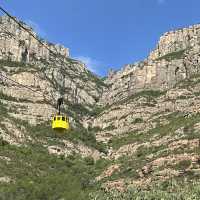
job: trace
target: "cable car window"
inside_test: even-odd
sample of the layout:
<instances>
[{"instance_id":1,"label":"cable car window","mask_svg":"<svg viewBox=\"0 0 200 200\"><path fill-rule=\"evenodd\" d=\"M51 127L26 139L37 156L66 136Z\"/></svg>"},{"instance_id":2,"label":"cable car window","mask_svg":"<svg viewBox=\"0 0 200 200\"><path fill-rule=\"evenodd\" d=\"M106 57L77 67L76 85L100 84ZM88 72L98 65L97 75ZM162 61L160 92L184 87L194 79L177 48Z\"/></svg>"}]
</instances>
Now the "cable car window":
<instances>
[{"instance_id":1,"label":"cable car window","mask_svg":"<svg viewBox=\"0 0 200 200\"><path fill-rule=\"evenodd\" d=\"M54 122L56 119L56 117L54 117Z\"/></svg>"},{"instance_id":2,"label":"cable car window","mask_svg":"<svg viewBox=\"0 0 200 200\"><path fill-rule=\"evenodd\" d=\"M62 117L62 121L65 121L65 117Z\"/></svg>"},{"instance_id":3,"label":"cable car window","mask_svg":"<svg viewBox=\"0 0 200 200\"><path fill-rule=\"evenodd\" d=\"M57 120L60 120L60 117L57 117Z\"/></svg>"}]
</instances>

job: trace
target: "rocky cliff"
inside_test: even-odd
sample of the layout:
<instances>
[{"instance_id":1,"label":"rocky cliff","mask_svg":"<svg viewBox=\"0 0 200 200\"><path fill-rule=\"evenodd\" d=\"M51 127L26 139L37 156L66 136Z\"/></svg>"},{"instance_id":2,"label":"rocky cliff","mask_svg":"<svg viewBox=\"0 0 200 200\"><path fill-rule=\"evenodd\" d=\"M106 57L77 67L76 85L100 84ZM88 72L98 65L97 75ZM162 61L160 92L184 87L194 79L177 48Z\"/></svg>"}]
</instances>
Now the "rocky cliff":
<instances>
[{"instance_id":1,"label":"rocky cliff","mask_svg":"<svg viewBox=\"0 0 200 200\"><path fill-rule=\"evenodd\" d=\"M0 73L0 195L0 199L89 199L107 200L112 199L172 199L176 200L183 199L199 198L200 158L199 154L200 146L200 74L199 70L200 48L198 40L200 36L198 25L164 34L161 38L156 48L145 61L126 66L118 72L111 71L104 82L88 70L84 64L69 57L69 49L43 41L54 53L41 46L21 28L6 17L1 17L0 32L1 37L0 44L1 48ZM56 112L56 99L63 93L65 105L61 110L70 117L71 130L65 134L59 136L51 130L50 121L51 115ZM36 36L33 30L22 22L20 22Z\"/></svg>"},{"instance_id":2,"label":"rocky cliff","mask_svg":"<svg viewBox=\"0 0 200 200\"><path fill-rule=\"evenodd\" d=\"M40 38L34 31L34 30L23 22L22 21L20 22L25 28L42 42L43 42L46 47L48 47L46 48L43 46L36 40L26 31L20 27L17 23L8 17L3 15L0 19L0 26L1 30L0 39L0 50L1 48L0 54L0 58L3 59L7 58L13 61L24 62L34 62L41 59L44 59L48 61L51 60L51 56L52 58L51 52L47 49L48 48L54 52L61 55L65 57L69 57L69 49L68 49L63 46L50 43Z\"/></svg>"},{"instance_id":3,"label":"rocky cliff","mask_svg":"<svg viewBox=\"0 0 200 200\"><path fill-rule=\"evenodd\" d=\"M52 113L55 113L55 107L57 99L61 94L64 94L65 108L72 119L74 118L74 109L80 109L85 106L86 115L90 114L91 108L97 101L100 97L104 87L106 86L98 77L90 72L82 62L69 58L69 50L59 45L52 44L46 41L42 41L44 45L42 45L25 30L23 29L11 19L3 15L0 19L0 33L1 37L0 41L1 75L1 81L4 85L1 85L1 91L4 95L13 97L23 108L18 107L17 113L23 118L23 113L28 116L32 123L40 120L49 119ZM36 37L39 38L32 28L21 22L20 22L24 27ZM12 81L15 80L18 84Z\"/></svg>"},{"instance_id":4,"label":"rocky cliff","mask_svg":"<svg viewBox=\"0 0 200 200\"><path fill-rule=\"evenodd\" d=\"M114 187L119 193L114 193L120 195L115 198L128 199L132 197L159 199L191 199L186 195L186 191L195 196L197 195L195 190L185 187L189 182L194 185L199 184L196 178L199 177L199 134L200 90L199 69L200 55L199 42L200 36L198 24L197 25L164 34L161 38L156 48L146 60L135 64L131 64L116 72L110 71L108 77L105 81L109 86L104 92L100 101L101 104L105 105L104 110L91 123L96 130L96 139L104 143L108 146L107 160L108 159L113 161L97 179L103 182L102 186L107 192L112 191ZM176 198L168 194L175 187ZM123 190L131 193L121 196ZM177 185L181 184L182 189ZM175 185L170 186L171 182Z\"/></svg>"},{"instance_id":5,"label":"rocky cliff","mask_svg":"<svg viewBox=\"0 0 200 200\"><path fill-rule=\"evenodd\" d=\"M127 65L119 71L110 73L105 81L110 87L104 93L102 97L101 102L111 104L117 101L130 96L135 93L145 89L161 90L163 91L172 88L177 83L181 80L188 78L192 75L199 72L199 67L200 57L199 53L200 47L200 25L195 25L188 28L184 28L179 30L166 33L161 37L159 42L155 50L150 53L149 57L145 60L138 63L132 64Z\"/></svg>"}]
</instances>

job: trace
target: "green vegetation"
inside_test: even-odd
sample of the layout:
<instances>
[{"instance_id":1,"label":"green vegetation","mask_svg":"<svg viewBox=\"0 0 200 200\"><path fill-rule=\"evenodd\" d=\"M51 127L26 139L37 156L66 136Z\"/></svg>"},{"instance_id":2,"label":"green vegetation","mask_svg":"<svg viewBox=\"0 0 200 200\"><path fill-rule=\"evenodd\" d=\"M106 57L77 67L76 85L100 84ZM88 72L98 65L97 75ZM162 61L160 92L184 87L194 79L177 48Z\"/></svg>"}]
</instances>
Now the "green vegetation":
<instances>
[{"instance_id":1,"label":"green vegetation","mask_svg":"<svg viewBox=\"0 0 200 200\"><path fill-rule=\"evenodd\" d=\"M64 199L69 200L74 199L78 200L89 199L89 193L98 190L99 185L96 182L93 177L97 176L102 170L101 165L94 163L91 158L83 159L76 155L65 158L63 156L59 157L49 155L46 149L41 146L34 144L29 144L29 147L18 147L7 145L0 145L0 155L11 158L11 162L1 162L0 167L0 177L7 176L11 178L11 183L0 183L0 199L20 200L33 199L31 200L58 199Z\"/></svg>"},{"instance_id":2,"label":"green vegetation","mask_svg":"<svg viewBox=\"0 0 200 200\"><path fill-rule=\"evenodd\" d=\"M104 144L96 141L95 132L92 130L88 130L81 128L73 129L68 132L64 137L65 138L76 143L79 141L83 142L84 144L88 146L96 149L100 151L100 152L107 153L107 146Z\"/></svg>"},{"instance_id":3,"label":"green vegetation","mask_svg":"<svg viewBox=\"0 0 200 200\"><path fill-rule=\"evenodd\" d=\"M168 61L175 60L175 59L179 59L183 58L184 54L186 50L186 49L182 50L181 50L170 53L158 58L157 60L161 60L164 59Z\"/></svg>"},{"instance_id":4,"label":"green vegetation","mask_svg":"<svg viewBox=\"0 0 200 200\"><path fill-rule=\"evenodd\" d=\"M131 133L127 133L126 136L122 137L123 138L113 137L109 142L109 146L115 149L117 149L124 145L130 144L138 141L140 137L137 132L133 132Z\"/></svg>"},{"instance_id":5,"label":"green vegetation","mask_svg":"<svg viewBox=\"0 0 200 200\"><path fill-rule=\"evenodd\" d=\"M106 77L102 77L101 80L104 81L108 78L105 76Z\"/></svg>"},{"instance_id":6,"label":"green vegetation","mask_svg":"<svg viewBox=\"0 0 200 200\"><path fill-rule=\"evenodd\" d=\"M91 129L87 130L80 126L80 127L75 128L75 129L71 127L71 129L62 134L60 134L61 139L66 139L76 144L80 142L89 147L91 147L100 151L100 152L107 153L107 147L105 144L96 141L95 133L93 129ZM56 140L59 135L54 132L51 127L51 123L49 122L42 123L35 126L31 126L27 121L18 119L8 116L16 125L20 127L21 126L25 127L27 132L31 135L31 137L38 141L39 140L47 139L49 145L50 144L58 144L62 146L64 144L62 143L61 143Z\"/></svg>"},{"instance_id":7,"label":"green vegetation","mask_svg":"<svg viewBox=\"0 0 200 200\"><path fill-rule=\"evenodd\" d=\"M22 67L20 68L29 67L33 67L35 66L22 62L20 62L8 60L2 60L1 58L0 63L1 68L2 66L13 67Z\"/></svg>"},{"instance_id":8,"label":"green vegetation","mask_svg":"<svg viewBox=\"0 0 200 200\"><path fill-rule=\"evenodd\" d=\"M30 125L27 121L14 118L9 115L10 110L0 101L0 119L7 119L13 122L18 129L20 129L33 139L32 142L28 140L24 146L12 146L2 139L0 131L0 177L10 177L12 182L8 183L0 182L0 199L14 199L19 200L32 199L45 200L43 199L88 200L118 200L122 199L126 200L130 199L143 200L174 200L199 199L200 189L199 174L193 171L186 171L193 163L188 159L173 163L167 162L160 166L144 173L144 178L152 178L153 182L150 185L138 188L133 186L129 188L127 192L116 192L118 191L104 192L101 188L101 184L113 180L125 179L125 183L129 181L140 179L141 177L142 168L158 158L186 153L194 153L198 155L200 152L200 147L188 148L188 144L177 145L177 148L169 148L167 138L163 145L162 140L159 145L151 145L153 141L161 139L165 136L171 136L175 142L180 139L200 139L199 132L195 130L195 124L200 122L200 114L194 114L186 117L184 113L177 112L157 117L153 122L157 123L156 127L146 132L138 131L127 133L121 138L117 136L112 138L107 145L97 141L95 133L101 129L97 127L85 129L79 121L84 117L96 117L111 107L92 106L88 105L66 103L69 109L66 112L75 119L77 127L70 130L65 134L61 135L56 135L51 128L50 122L45 122L34 126ZM125 155L114 161L103 159L96 161L91 157L82 158L76 154L66 157L64 155L58 156L50 155L47 150L47 146L52 145L65 146L63 140L68 140L72 142L76 145L83 144L87 146L98 150L105 155L108 153L108 146L116 150L126 144L139 145L134 151ZM166 91L144 90L116 103L118 105L128 103L141 97L145 97L145 101L144 106L155 106L158 98L166 93ZM167 168L179 171L183 171L183 175L172 179L160 181L158 177L153 173ZM99 175L109 166L113 164L119 164L120 170L98 182L94 179ZM89 72L84 78L95 81L99 87L106 87L102 80ZM180 51L166 55L158 59L179 59L185 53ZM0 64L12 67L16 66L26 67L26 65L8 61L0 61ZM200 82L196 77L191 80L185 80L182 85L191 86ZM0 99L11 101L18 101L16 98L0 93ZM132 123L144 123L143 118L139 118L133 117ZM111 131L116 128L111 124L103 130ZM2 160L3 156L9 157L10 161ZM51 82L57 89L56 81L52 79ZM1 128L8 132L2 122ZM189 96L180 96L179 99L185 99ZM120 106L115 106L112 110L118 110ZM200 167L197 162L193 165ZM181 129L180 133L176 133L178 129ZM160 124L164 121L168 123ZM111 121L115 120L114 116Z\"/></svg>"},{"instance_id":9,"label":"green vegetation","mask_svg":"<svg viewBox=\"0 0 200 200\"><path fill-rule=\"evenodd\" d=\"M93 108L89 108L89 106L87 107L81 104L72 104L68 102L68 104L70 108L76 115L85 116L94 116L92 117L99 115L105 108L100 106L96 106L98 105L91 107Z\"/></svg>"},{"instance_id":10,"label":"green vegetation","mask_svg":"<svg viewBox=\"0 0 200 200\"><path fill-rule=\"evenodd\" d=\"M139 97L146 97L148 102L150 103L152 103L150 102L155 103L155 99L167 93L165 92L167 91L153 90L143 90L143 91L136 93L130 96L125 99L122 100L115 103L113 104L119 105L127 103L129 103Z\"/></svg>"},{"instance_id":11,"label":"green vegetation","mask_svg":"<svg viewBox=\"0 0 200 200\"><path fill-rule=\"evenodd\" d=\"M179 170L184 170L188 168L191 164L191 160L184 160L182 161L181 161L175 165L174 169Z\"/></svg>"},{"instance_id":12,"label":"green vegetation","mask_svg":"<svg viewBox=\"0 0 200 200\"><path fill-rule=\"evenodd\" d=\"M114 130L115 128L115 126L113 125L109 125L109 126L103 129L104 130L111 131L109 130Z\"/></svg>"},{"instance_id":13,"label":"green vegetation","mask_svg":"<svg viewBox=\"0 0 200 200\"><path fill-rule=\"evenodd\" d=\"M143 121L143 119L141 118L137 118L133 120L135 121L132 123L142 123Z\"/></svg>"},{"instance_id":14,"label":"green vegetation","mask_svg":"<svg viewBox=\"0 0 200 200\"><path fill-rule=\"evenodd\" d=\"M21 102L32 102L27 99L19 99L6 94L1 91L0 92L0 99L9 100L7 101Z\"/></svg>"},{"instance_id":15,"label":"green vegetation","mask_svg":"<svg viewBox=\"0 0 200 200\"><path fill-rule=\"evenodd\" d=\"M0 101L0 111L1 115L0 113L0 118L1 120L8 115L8 110L6 106Z\"/></svg>"},{"instance_id":16,"label":"green vegetation","mask_svg":"<svg viewBox=\"0 0 200 200\"><path fill-rule=\"evenodd\" d=\"M22 62L19 62L7 60L0 60L0 64L1 66L16 67L20 67L18 66L22 67L26 67L26 64Z\"/></svg>"},{"instance_id":17,"label":"green vegetation","mask_svg":"<svg viewBox=\"0 0 200 200\"><path fill-rule=\"evenodd\" d=\"M90 111L90 115L93 116L97 117L95 116L97 116L105 110L105 107L99 106L94 106L92 110Z\"/></svg>"},{"instance_id":18,"label":"green vegetation","mask_svg":"<svg viewBox=\"0 0 200 200\"><path fill-rule=\"evenodd\" d=\"M169 123L165 125L161 125L158 123L156 127L150 130L146 133L139 132L139 134L137 131L129 133L126 133L124 137L121 138L115 137L109 142L109 145L113 147L114 149L118 149L121 146L134 143L141 143L144 141L148 142L149 141L150 141L153 136L157 136L160 138L166 135L174 135L176 130L182 127L186 127L184 129L185 138L189 139L198 138L199 134L194 132L192 128L195 123L200 122L200 114L195 114L188 118L184 117L184 114L175 112L164 117L169 121Z\"/></svg>"},{"instance_id":19,"label":"green vegetation","mask_svg":"<svg viewBox=\"0 0 200 200\"><path fill-rule=\"evenodd\" d=\"M108 85L104 83L103 79L102 79L98 77L93 73L89 71L87 71L87 78L92 81L96 83L98 87L101 87L99 88L104 87L108 87Z\"/></svg>"},{"instance_id":20,"label":"green vegetation","mask_svg":"<svg viewBox=\"0 0 200 200\"><path fill-rule=\"evenodd\" d=\"M120 172L115 172L112 176L105 179L104 181L112 181L122 179L128 180L131 179L139 179L138 171L153 161L162 157L165 157L187 153L188 154L193 154L194 152L198 155L200 152L200 147L195 147L193 148L187 144L183 144L173 149L169 149L167 144L162 144L162 143L158 146L151 145L153 137L153 141L159 140L165 136L171 136L171 138L178 136L178 133L175 132L177 129L182 128L183 132L180 136L182 140L186 139L190 141L190 140L195 139L200 139L199 132L194 130L194 125L200 121L200 115L196 114L189 117L185 117L182 113L173 113L165 116L169 123L165 125L161 125L158 123L157 127L148 131L147 133L138 133L136 132L130 133L124 137L120 138L114 138L110 141L109 145L115 149L119 149L122 145L131 144L140 145L133 154L125 156L121 156L116 162L120 164ZM191 170L187 171L184 171L192 166L192 162L188 159L184 160L174 163L166 163L157 168L153 173L166 169L166 168L179 171L183 171L185 173L179 177L177 181L182 181L188 179L184 186L185 188L187 183L194 183L194 181L199 180L200 174ZM155 186L157 187L151 186L146 188L141 188L137 196L133 196L132 191L130 194L131 196L125 195L119 196L116 199L136 199L145 194L146 199L158 199L162 197L164 200L172 198L166 195L167 193L167 188L169 184L168 180L165 181L159 183L161 187ZM152 174L151 168L145 175L146 178L150 177L155 179L155 174ZM174 187L173 192L178 193L179 189L178 184ZM112 193L107 196L104 196L108 199L115 199L113 195ZM153 196L148 192L149 190L154 191ZM178 137L174 142L179 141ZM158 197L156 192L160 193ZM158 179L154 182L158 183ZM182 194L185 194L183 189ZM114 191L115 195L118 194ZM174 177L173 180L177 180ZM199 186L200 182L197 182Z\"/></svg>"},{"instance_id":21,"label":"green vegetation","mask_svg":"<svg viewBox=\"0 0 200 200\"><path fill-rule=\"evenodd\" d=\"M200 74L192 74L194 75L190 76L190 78L185 79L177 83L174 87L174 88L177 87L182 88L186 88L188 89L193 87L200 83ZM199 94L198 92L193 94L195 94L197 97Z\"/></svg>"},{"instance_id":22,"label":"green vegetation","mask_svg":"<svg viewBox=\"0 0 200 200\"><path fill-rule=\"evenodd\" d=\"M8 162L0 159L0 177L11 177L11 183L6 183L0 182L0 199L20 200L31 199L35 200L36 199L64 199L68 200L75 199L80 200L85 199L89 199L89 193L100 190L100 185L95 181L94 177L98 176L110 162L103 159L101 159L96 162L91 157L81 158L79 155L75 154L66 158L62 155L60 156L48 155L47 148L42 146L41 141L45 141L49 145L58 145L62 147L62 139L67 139L76 143L79 141L91 147L96 148L103 152L106 152L106 147L100 143L97 143L95 136L92 132L88 132L84 129L71 130L67 134L58 136L53 132L49 123L47 122L36 126L32 126L26 121L14 118L8 115L6 107L1 102L0 105L1 117L6 117L10 120L21 130L21 127L25 128L27 135L30 135L34 142L27 142L25 146L16 147L16 146L10 145L0 137L0 157L5 156L12 160Z\"/></svg>"},{"instance_id":23,"label":"green vegetation","mask_svg":"<svg viewBox=\"0 0 200 200\"><path fill-rule=\"evenodd\" d=\"M184 180L178 177L179 178L170 179L163 182L159 182L156 184L150 185L148 189L142 190L141 188L137 187L133 187L129 188L129 190L125 192L112 191L110 192L104 193L100 191L97 192L92 195L92 199L101 200L197 200L199 199L200 189L200 182L198 181L194 181L188 182L188 180Z\"/></svg>"}]
</instances>

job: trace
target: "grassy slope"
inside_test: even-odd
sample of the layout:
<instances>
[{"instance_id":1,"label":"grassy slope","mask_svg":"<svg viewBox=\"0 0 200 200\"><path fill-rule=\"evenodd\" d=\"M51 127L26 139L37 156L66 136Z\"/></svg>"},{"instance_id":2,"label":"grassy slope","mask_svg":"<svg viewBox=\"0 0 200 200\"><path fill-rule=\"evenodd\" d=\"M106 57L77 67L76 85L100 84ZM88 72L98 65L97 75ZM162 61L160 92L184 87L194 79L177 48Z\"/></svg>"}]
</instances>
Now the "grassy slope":
<instances>
[{"instance_id":1,"label":"grassy slope","mask_svg":"<svg viewBox=\"0 0 200 200\"><path fill-rule=\"evenodd\" d=\"M42 145L39 141L41 140L46 141L48 145L57 145L60 143L48 124L43 124L35 127L31 126L26 122L9 116L6 107L2 104L0 104L1 115L0 119L9 118L12 122L18 126L22 126L26 128L27 133L31 136L34 141L36 140L39 142L27 142L26 144L19 147L10 145L0 137L0 177L10 177L12 181L9 183L0 183L0 199L17 199L21 200L26 199L42 199L40 200L49 199L81 199L89 199L89 192L99 191L99 184L94 181L94 177L100 174L107 164L107 160L101 159L95 163L93 159L89 157L84 159L75 154L67 158L60 156L49 155L47 148ZM89 135L85 135L80 133L75 136L71 133L63 137L64 139L68 139L74 142L81 140L89 146L95 146L95 138ZM9 158L11 161L2 160L1 156Z\"/></svg>"},{"instance_id":2,"label":"grassy slope","mask_svg":"<svg viewBox=\"0 0 200 200\"><path fill-rule=\"evenodd\" d=\"M125 180L127 183L132 180L142 180L138 173L142 168L155 160L162 158L167 158L175 156L189 155L185 160L166 163L146 173L142 179L147 180L149 179L154 180L149 184L140 186L135 186L128 184L129 186L128 192L122 193L115 191L105 193L99 192L95 195L99 196L98 200L111 199L150 199L177 200L181 199L185 200L194 199L199 199L200 189L200 180L199 182L200 174L200 157L195 163L191 160L190 155L199 155L200 151L200 146L192 146L191 142L195 140L200 141L200 133L198 129L195 129L195 125L200 122L200 113L194 114L187 117L185 113L175 112L161 117L166 119L168 123L163 125L158 122L156 127L150 130L146 133L138 132L132 132L121 138L114 137L109 144L114 150L118 150L122 146L136 143L142 145L132 155L124 156L113 162L120 165L120 171L116 171L109 177L105 178L101 181L106 183L110 181ZM166 143L155 146L153 145L147 146L142 144L147 143L153 144L152 143L169 136L175 143L183 140L189 142L184 144L178 145L173 149L168 148L171 143L170 141ZM176 87L189 89L191 91L199 82L199 76L196 75L189 80L181 81ZM164 179L159 177L159 172L166 169L178 171L179 175ZM183 132L178 134L176 130L183 130ZM199 93L194 93L195 96L199 96ZM186 95L183 100L187 99ZM150 98L152 95L148 94Z\"/></svg>"},{"instance_id":3,"label":"grassy slope","mask_svg":"<svg viewBox=\"0 0 200 200\"><path fill-rule=\"evenodd\" d=\"M200 148L191 149L187 146L178 148L173 151L167 151L165 145L161 145L157 147L152 146L148 147L143 146L137 150L135 154L131 156L125 156L114 162L121 164L120 172L114 173L111 177L103 179L102 182L97 183L94 178L100 174L107 166L114 163L113 162L102 159L94 163L91 158L84 159L77 155L74 155L67 158L49 155L46 149L40 143L36 144L29 143L25 146L18 147L9 145L1 139L0 144L0 156L5 156L11 159L11 161L0 160L0 177L7 176L14 181L8 184L4 183L0 183L0 199L63 199L90 199L89 194L92 194L91 199L97 199L101 200L108 199L167 199L198 199L200 191L199 174L191 171L175 178L156 182L143 189L135 187L124 193L113 192L109 193L104 193L100 188L101 183L108 181L117 180L121 178L127 179L138 179L137 170L156 158L185 153L200 153ZM116 149L120 148L122 145L131 144L135 142L140 143L151 141L153 136L159 136L159 138L169 135L172 137L176 135L175 131L184 126L184 137L181 139L199 139L199 133L194 131L193 126L200 121L200 115L193 115L189 118L185 118L181 113L173 113L165 117L170 123L166 125L159 125L145 134L137 134L131 133L126 137L122 139L114 138L109 145ZM31 127L25 122L13 118L9 118L16 124L24 125L32 138L44 140L53 145L58 143L47 123L36 127ZM89 146L97 148L103 148L96 143L94 132L87 132L83 129L79 129L64 137L74 142L81 140ZM168 166L170 169L182 170L190 165L190 161ZM4 105L0 104L1 118L9 117L7 109ZM147 93L143 93L137 95L149 95L150 99L161 94L156 92L152 96L151 91ZM187 86L192 83L184 82L184 87L189 87ZM153 154L152 160L146 158L151 154ZM151 177L154 175L148 174L147 177ZM5 96L0 97L5 99Z\"/></svg>"},{"instance_id":4,"label":"grassy slope","mask_svg":"<svg viewBox=\"0 0 200 200\"><path fill-rule=\"evenodd\" d=\"M39 141L43 141L47 142L47 145L62 145L57 138L51 129L50 122L43 123L37 126L30 126L27 122L12 117L7 113L11 111L0 101L0 117L1 121L6 118L13 122L19 129L22 125L26 130L26 134L29 134L33 140L38 142L34 143L28 142L24 145L20 147L10 145L2 139L0 131L0 156L5 156L12 160L10 162L0 159L0 177L10 177L12 181L11 183L0 183L0 199L62 199L88 199L89 192L99 190L99 185L94 181L94 177L100 174L107 162L103 158L95 163L91 157L83 159L78 155L74 155L68 158L64 158L64 156L58 157L48 154L47 148L42 145ZM94 132L93 130L87 131L81 125L76 129L72 130L61 138L72 141L73 143L82 142L88 146L105 152L106 150L103 145L96 141ZM4 65L9 66L14 73L25 71L32 69L39 70L33 66L28 66L22 63L1 60L0 64L3 69ZM73 115L77 112L77 122L81 116L90 115L94 115L99 112L97 107L95 112L90 111L82 105L71 105L71 112ZM0 93L0 99L17 102L20 101L12 97ZM98 82L97 85L102 85L101 80L92 74L88 74L88 78L93 80L94 82ZM11 134L3 125L0 121L1 128L4 128L7 133ZM18 66L18 71L16 72L15 67Z\"/></svg>"}]
</instances>

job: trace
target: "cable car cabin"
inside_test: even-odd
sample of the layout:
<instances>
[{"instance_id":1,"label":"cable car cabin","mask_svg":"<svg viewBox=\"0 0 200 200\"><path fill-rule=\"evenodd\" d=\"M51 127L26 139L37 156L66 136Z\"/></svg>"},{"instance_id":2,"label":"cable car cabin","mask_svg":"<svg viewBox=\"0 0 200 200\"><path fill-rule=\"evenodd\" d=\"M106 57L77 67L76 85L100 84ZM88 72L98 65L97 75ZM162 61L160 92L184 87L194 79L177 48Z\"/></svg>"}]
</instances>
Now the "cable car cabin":
<instances>
[{"instance_id":1,"label":"cable car cabin","mask_svg":"<svg viewBox=\"0 0 200 200\"><path fill-rule=\"evenodd\" d=\"M69 122L67 117L62 115L57 115L53 117L52 122L52 129L59 132L62 132L69 129Z\"/></svg>"}]
</instances>

